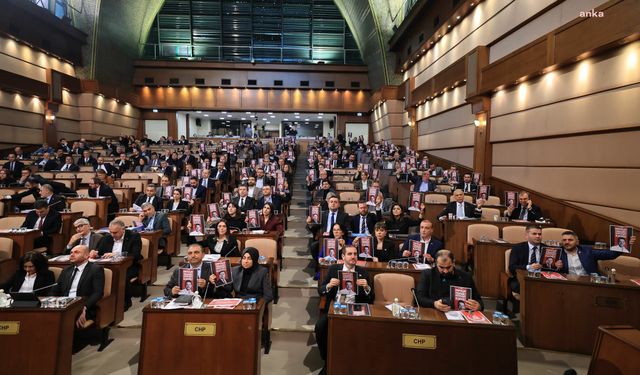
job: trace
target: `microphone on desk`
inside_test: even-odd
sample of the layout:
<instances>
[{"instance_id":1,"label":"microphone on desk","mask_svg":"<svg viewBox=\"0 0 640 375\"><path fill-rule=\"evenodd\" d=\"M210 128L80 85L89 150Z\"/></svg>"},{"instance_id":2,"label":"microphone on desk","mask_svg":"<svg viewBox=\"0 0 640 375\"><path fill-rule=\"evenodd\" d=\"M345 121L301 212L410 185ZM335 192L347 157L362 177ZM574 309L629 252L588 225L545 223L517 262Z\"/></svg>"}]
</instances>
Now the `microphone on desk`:
<instances>
[{"instance_id":1,"label":"microphone on desk","mask_svg":"<svg viewBox=\"0 0 640 375\"><path fill-rule=\"evenodd\" d=\"M226 253L225 256L226 257L228 257L229 254L235 250L239 248L237 246L233 246L235 247L233 248Z\"/></svg>"},{"instance_id":2,"label":"microphone on desk","mask_svg":"<svg viewBox=\"0 0 640 375\"><path fill-rule=\"evenodd\" d=\"M57 285L58 285L58 282L51 284L47 286L46 286L36 289L33 290L32 293L38 292L39 291L48 289Z\"/></svg>"},{"instance_id":3,"label":"microphone on desk","mask_svg":"<svg viewBox=\"0 0 640 375\"><path fill-rule=\"evenodd\" d=\"M420 306L415 292L415 288L411 288L412 295L414 296L414 301L415 299L418 314L419 314L420 308Z\"/></svg>"}]
</instances>

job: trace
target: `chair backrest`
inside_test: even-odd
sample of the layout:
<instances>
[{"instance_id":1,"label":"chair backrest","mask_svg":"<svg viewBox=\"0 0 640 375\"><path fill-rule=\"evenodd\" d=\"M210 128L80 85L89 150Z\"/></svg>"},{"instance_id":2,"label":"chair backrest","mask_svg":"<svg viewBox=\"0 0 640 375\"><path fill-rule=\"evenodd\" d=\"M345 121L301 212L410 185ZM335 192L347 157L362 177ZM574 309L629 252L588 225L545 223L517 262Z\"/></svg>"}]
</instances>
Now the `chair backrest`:
<instances>
[{"instance_id":1,"label":"chair backrest","mask_svg":"<svg viewBox=\"0 0 640 375\"><path fill-rule=\"evenodd\" d=\"M54 178L54 174L51 172L39 172L38 175L45 179L52 179Z\"/></svg>"},{"instance_id":2,"label":"chair backrest","mask_svg":"<svg viewBox=\"0 0 640 375\"><path fill-rule=\"evenodd\" d=\"M0 217L3 217L5 213L5 206L4 202L0 202Z\"/></svg>"},{"instance_id":3,"label":"chair backrest","mask_svg":"<svg viewBox=\"0 0 640 375\"><path fill-rule=\"evenodd\" d=\"M29 203L35 203L35 198L33 194L30 194L25 196L21 199L20 203L26 204Z\"/></svg>"},{"instance_id":4,"label":"chair backrest","mask_svg":"<svg viewBox=\"0 0 640 375\"><path fill-rule=\"evenodd\" d=\"M348 182L352 181L353 176L349 175L334 175L333 178L334 182Z\"/></svg>"},{"instance_id":5,"label":"chair backrest","mask_svg":"<svg viewBox=\"0 0 640 375\"><path fill-rule=\"evenodd\" d=\"M505 252L505 257L504 268L506 273L510 276L511 276L509 269L509 260L511 252L511 249L507 249Z\"/></svg>"},{"instance_id":6,"label":"chair backrest","mask_svg":"<svg viewBox=\"0 0 640 375\"><path fill-rule=\"evenodd\" d=\"M103 298L106 297L110 296L112 287L112 271L109 269L105 267L104 270L104 281Z\"/></svg>"},{"instance_id":7,"label":"chair backrest","mask_svg":"<svg viewBox=\"0 0 640 375\"><path fill-rule=\"evenodd\" d=\"M136 221L140 219L136 216L132 215L120 215L116 218L120 220L127 226L135 226L134 221Z\"/></svg>"},{"instance_id":8,"label":"chair backrest","mask_svg":"<svg viewBox=\"0 0 640 375\"><path fill-rule=\"evenodd\" d=\"M79 171L82 172L93 172L94 170L93 166L87 165L89 166L79 166Z\"/></svg>"},{"instance_id":9,"label":"chair backrest","mask_svg":"<svg viewBox=\"0 0 640 375\"><path fill-rule=\"evenodd\" d=\"M12 258L13 248L13 240L10 238L0 237L0 260L8 259Z\"/></svg>"},{"instance_id":10,"label":"chair backrest","mask_svg":"<svg viewBox=\"0 0 640 375\"><path fill-rule=\"evenodd\" d=\"M79 189L76 191L79 196L83 196L87 197L89 196L88 191L88 189L84 188L86 189Z\"/></svg>"},{"instance_id":11,"label":"chair backrest","mask_svg":"<svg viewBox=\"0 0 640 375\"><path fill-rule=\"evenodd\" d=\"M506 226L502 228L502 238L507 241L511 243L517 243L525 241L526 231L526 226L513 225L515 226Z\"/></svg>"},{"instance_id":12,"label":"chair backrest","mask_svg":"<svg viewBox=\"0 0 640 375\"><path fill-rule=\"evenodd\" d=\"M444 193L451 193L453 189L452 188L450 185L444 184L438 184L436 187L435 191L437 192Z\"/></svg>"},{"instance_id":13,"label":"chair backrest","mask_svg":"<svg viewBox=\"0 0 640 375\"><path fill-rule=\"evenodd\" d=\"M344 209L345 213L346 213L353 216L354 215L358 214L358 204L356 203L348 203L344 205Z\"/></svg>"},{"instance_id":14,"label":"chair backrest","mask_svg":"<svg viewBox=\"0 0 640 375\"><path fill-rule=\"evenodd\" d=\"M6 229L17 228L21 227L21 226L25 220L25 216L7 216L9 217L0 218L0 229Z\"/></svg>"},{"instance_id":15,"label":"chair backrest","mask_svg":"<svg viewBox=\"0 0 640 375\"><path fill-rule=\"evenodd\" d=\"M53 272L55 280L59 280L58 279L62 271L62 268L56 267L49 267L49 270Z\"/></svg>"},{"instance_id":16,"label":"chair backrest","mask_svg":"<svg viewBox=\"0 0 640 375\"><path fill-rule=\"evenodd\" d=\"M426 194L426 195L425 199L427 204L430 203L447 203L447 196L444 194Z\"/></svg>"},{"instance_id":17,"label":"chair backrest","mask_svg":"<svg viewBox=\"0 0 640 375\"><path fill-rule=\"evenodd\" d=\"M260 255L264 256L267 258L272 258L277 259L277 243L274 239L268 238L250 238L245 241L244 248L250 247L254 247L258 250Z\"/></svg>"},{"instance_id":18,"label":"chair backrest","mask_svg":"<svg viewBox=\"0 0 640 375\"><path fill-rule=\"evenodd\" d=\"M149 251L150 243L149 239L145 238L141 238L142 246L141 251L141 255L143 259L147 259L149 255Z\"/></svg>"},{"instance_id":19,"label":"chair backrest","mask_svg":"<svg viewBox=\"0 0 640 375\"><path fill-rule=\"evenodd\" d=\"M354 190L354 183L352 182L336 182L336 190Z\"/></svg>"},{"instance_id":20,"label":"chair backrest","mask_svg":"<svg viewBox=\"0 0 640 375\"><path fill-rule=\"evenodd\" d=\"M477 240L484 236L488 239L499 239L499 229L497 226L490 224L472 224L467 227L467 244L472 245L474 239Z\"/></svg>"},{"instance_id":21,"label":"chair backrest","mask_svg":"<svg viewBox=\"0 0 640 375\"><path fill-rule=\"evenodd\" d=\"M473 197L469 195L465 195L464 197L464 201L466 202L473 203ZM449 201L452 202L456 199L454 197L452 194L449 198Z\"/></svg>"},{"instance_id":22,"label":"chair backrest","mask_svg":"<svg viewBox=\"0 0 640 375\"><path fill-rule=\"evenodd\" d=\"M616 275L623 275L631 277L640 277L640 259L630 256L626 256L622 255L615 259L609 260L602 260L598 261L598 271L602 274L606 274L607 270L614 269L616 270ZM597 249L592 251L598 251Z\"/></svg>"},{"instance_id":23,"label":"chair backrest","mask_svg":"<svg viewBox=\"0 0 640 375\"><path fill-rule=\"evenodd\" d=\"M496 196L490 195L486 201L485 205L500 205L500 197Z\"/></svg>"},{"instance_id":24,"label":"chair backrest","mask_svg":"<svg viewBox=\"0 0 640 375\"><path fill-rule=\"evenodd\" d=\"M404 305L413 305L413 296L411 292L411 288L414 288L415 284L413 277L399 273L381 273L374 276L375 303L382 303L387 304L393 302L395 298L398 298L399 302Z\"/></svg>"},{"instance_id":25,"label":"chair backrest","mask_svg":"<svg viewBox=\"0 0 640 375\"><path fill-rule=\"evenodd\" d=\"M88 217L95 216L97 213L97 203L92 201L73 201L70 206L71 212L79 212L77 211L83 212L83 216Z\"/></svg>"},{"instance_id":26,"label":"chair backrest","mask_svg":"<svg viewBox=\"0 0 640 375\"><path fill-rule=\"evenodd\" d=\"M54 181L61 183L67 187L67 188L71 189L73 186L73 181L68 179L58 179Z\"/></svg>"},{"instance_id":27,"label":"chair backrest","mask_svg":"<svg viewBox=\"0 0 640 375\"><path fill-rule=\"evenodd\" d=\"M486 221L496 221L493 219L497 216L499 219L500 215L500 210L496 208L491 208L483 207L482 209L482 213L481 220Z\"/></svg>"},{"instance_id":28,"label":"chair backrest","mask_svg":"<svg viewBox=\"0 0 640 375\"><path fill-rule=\"evenodd\" d=\"M14 190L12 189L0 189L0 196L12 195L15 194Z\"/></svg>"},{"instance_id":29,"label":"chair backrest","mask_svg":"<svg viewBox=\"0 0 640 375\"><path fill-rule=\"evenodd\" d=\"M82 181L79 181L83 184L87 184L90 183L92 179L96 176L95 173L91 172L79 172L81 173L77 173L77 178L78 178Z\"/></svg>"},{"instance_id":30,"label":"chair backrest","mask_svg":"<svg viewBox=\"0 0 640 375\"><path fill-rule=\"evenodd\" d=\"M126 181L122 181L121 184L124 187L132 187L136 193L141 193L143 190L144 182L142 181L134 181L128 180Z\"/></svg>"},{"instance_id":31,"label":"chair backrest","mask_svg":"<svg viewBox=\"0 0 640 375\"><path fill-rule=\"evenodd\" d=\"M545 241L551 240L559 242L563 241L562 240L562 233L568 231L568 229L560 228L543 228L542 231L542 240Z\"/></svg>"},{"instance_id":32,"label":"chair backrest","mask_svg":"<svg viewBox=\"0 0 640 375\"><path fill-rule=\"evenodd\" d=\"M76 173L74 172L58 172L57 174L56 172L55 178L74 178L76 177Z\"/></svg>"},{"instance_id":33,"label":"chair backrest","mask_svg":"<svg viewBox=\"0 0 640 375\"><path fill-rule=\"evenodd\" d=\"M361 197L361 193L356 191L345 191L339 193L340 200L344 202L357 202L359 201Z\"/></svg>"},{"instance_id":34,"label":"chair backrest","mask_svg":"<svg viewBox=\"0 0 640 375\"><path fill-rule=\"evenodd\" d=\"M120 190L113 190L116 197L119 203L124 201L124 192Z\"/></svg>"},{"instance_id":35,"label":"chair backrest","mask_svg":"<svg viewBox=\"0 0 640 375\"><path fill-rule=\"evenodd\" d=\"M140 178L140 174L139 173L131 172L126 172L122 174L121 179L136 179Z\"/></svg>"},{"instance_id":36,"label":"chair backrest","mask_svg":"<svg viewBox=\"0 0 640 375\"><path fill-rule=\"evenodd\" d=\"M144 173L140 173L140 177L146 179L151 179L151 183L156 184L158 184L159 183L161 178L161 174L154 172L142 172Z\"/></svg>"}]
</instances>

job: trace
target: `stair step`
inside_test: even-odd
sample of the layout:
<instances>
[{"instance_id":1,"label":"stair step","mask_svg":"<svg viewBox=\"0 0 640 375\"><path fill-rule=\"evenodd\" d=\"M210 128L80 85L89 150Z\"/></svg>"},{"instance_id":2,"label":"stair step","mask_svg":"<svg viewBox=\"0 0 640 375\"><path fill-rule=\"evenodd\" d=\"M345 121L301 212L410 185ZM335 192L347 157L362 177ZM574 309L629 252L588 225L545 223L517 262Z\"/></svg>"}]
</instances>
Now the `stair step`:
<instances>
[{"instance_id":1,"label":"stair step","mask_svg":"<svg viewBox=\"0 0 640 375\"><path fill-rule=\"evenodd\" d=\"M272 347L269 355L262 355L260 361L260 369L262 374L306 374L317 375L322 368L324 364L320 356L313 333L305 331L275 330L271 333Z\"/></svg>"},{"instance_id":2,"label":"stair step","mask_svg":"<svg viewBox=\"0 0 640 375\"><path fill-rule=\"evenodd\" d=\"M317 290L308 289L280 288L280 298L278 303L272 306L273 317L271 326L272 330L305 331L313 331L313 329L318 317L318 308L319 298Z\"/></svg>"}]
</instances>

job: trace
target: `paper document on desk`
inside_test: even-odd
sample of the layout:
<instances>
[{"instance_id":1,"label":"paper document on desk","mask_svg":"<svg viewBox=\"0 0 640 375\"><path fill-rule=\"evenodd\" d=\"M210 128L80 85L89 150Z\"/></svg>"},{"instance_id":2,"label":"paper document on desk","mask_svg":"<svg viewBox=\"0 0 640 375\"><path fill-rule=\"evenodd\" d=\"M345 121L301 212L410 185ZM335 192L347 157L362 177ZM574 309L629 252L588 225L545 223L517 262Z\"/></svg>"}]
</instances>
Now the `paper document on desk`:
<instances>
[{"instance_id":1,"label":"paper document on desk","mask_svg":"<svg viewBox=\"0 0 640 375\"><path fill-rule=\"evenodd\" d=\"M221 255L219 254L205 254L203 260L203 261L210 262L214 262L218 261L221 257Z\"/></svg>"},{"instance_id":2,"label":"paper document on desk","mask_svg":"<svg viewBox=\"0 0 640 375\"><path fill-rule=\"evenodd\" d=\"M233 309L239 304L243 301L239 298L225 298L223 299L215 299L211 301L208 305L208 307L211 307L215 309Z\"/></svg>"},{"instance_id":3,"label":"paper document on desk","mask_svg":"<svg viewBox=\"0 0 640 375\"><path fill-rule=\"evenodd\" d=\"M175 300L173 300L163 307L162 308L162 309L171 310L179 309L183 309L185 306L184 304L176 303Z\"/></svg>"},{"instance_id":4,"label":"paper document on desk","mask_svg":"<svg viewBox=\"0 0 640 375\"><path fill-rule=\"evenodd\" d=\"M58 262L68 262L70 257L70 255L60 255L53 258L49 259L49 261Z\"/></svg>"},{"instance_id":5,"label":"paper document on desk","mask_svg":"<svg viewBox=\"0 0 640 375\"><path fill-rule=\"evenodd\" d=\"M445 315L448 320L459 321L463 321L465 320L463 316L461 311L449 311L445 313Z\"/></svg>"},{"instance_id":6,"label":"paper document on desk","mask_svg":"<svg viewBox=\"0 0 640 375\"><path fill-rule=\"evenodd\" d=\"M552 272L542 271L541 274L543 276L547 279L563 280L567 280L567 278L562 275L561 274L556 272Z\"/></svg>"},{"instance_id":7,"label":"paper document on desk","mask_svg":"<svg viewBox=\"0 0 640 375\"><path fill-rule=\"evenodd\" d=\"M132 210L136 212L142 212L142 207L141 207L134 203L132 206Z\"/></svg>"},{"instance_id":8,"label":"paper document on desk","mask_svg":"<svg viewBox=\"0 0 640 375\"><path fill-rule=\"evenodd\" d=\"M433 268L428 264L418 263L413 263L413 267L417 270L424 270Z\"/></svg>"}]
</instances>

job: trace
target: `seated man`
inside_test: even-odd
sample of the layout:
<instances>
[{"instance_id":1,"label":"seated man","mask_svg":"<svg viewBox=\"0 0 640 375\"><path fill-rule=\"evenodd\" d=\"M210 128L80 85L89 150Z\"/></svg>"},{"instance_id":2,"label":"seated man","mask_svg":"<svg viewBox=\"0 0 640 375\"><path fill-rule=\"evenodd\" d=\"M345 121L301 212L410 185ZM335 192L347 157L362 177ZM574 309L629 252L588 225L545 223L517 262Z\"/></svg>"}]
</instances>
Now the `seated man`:
<instances>
[{"instance_id":1,"label":"seated man","mask_svg":"<svg viewBox=\"0 0 640 375\"><path fill-rule=\"evenodd\" d=\"M483 303L480 295L470 274L455 268L455 261L453 253L448 250L440 250L435 255L436 263L436 267L422 271L417 289L417 296L418 302L421 307L434 308L445 313L451 309L450 290L450 286L466 287L471 288L471 299L465 300L464 305L465 309L472 310L483 310Z\"/></svg>"},{"instance_id":2,"label":"seated man","mask_svg":"<svg viewBox=\"0 0 640 375\"><path fill-rule=\"evenodd\" d=\"M542 214L540 208L532 203L529 197L529 192L523 191L519 193L518 199L518 203L517 207L510 205L504 213L504 216L510 217L510 220L521 220L533 222L542 218Z\"/></svg>"},{"instance_id":3,"label":"seated man","mask_svg":"<svg viewBox=\"0 0 640 375\"><path fill-rule=\"evenodd\" d=\"M73 222L76 233L72 235L66 247L66 253L70 252L72 248L78 245L84 245L88 246L91 251L97 250L99 242L103 237L101 234L92 232L90 223L88 219L84 218L80 218Z\"/></svg>"},{"instance_id":4,"label":"seated man","mask_svg":"<svg viewBox=\"0 0 640 375\"><path fill-rule=\"evenodd\" d=\"M357 250L354 246L348 245L342 250L342 258L345 264L335 264L330 266L327 272L327 275L318 288L319 295L326 297L325 312L327 312L334 299L338 298L343 299L348 303L372 303L374 299L374 294L372 288L369 284L369 278L368 274L364 268L356 265L357 259ZM322 359L326 361L327 350L328 328L328 321L327 314L323 314L318 320L315 327L316 340L319 348ZM339 271L350 272L357 274L357 280L356 282L357 292L353 294L351 290L346 290L344 296L338 293L340 286Z\"/></svg>"},{"instance_id":5,"label":"seated man","mask_svg":"<svg viewBox=\"0 0 640 375\"><path fill-rule=\"evenodd\" d=\"M88 193L89 197L110 197L111 199L108 208L108 218L115 218L115 214L119 209L119 204L116 196L112 188L96 177L91 179L89 186Z\"/></svg>"},{"instance_id":6,"label":"seated man","mask_svg":"<svg viewBox=\"0 0 640 375\"><path fill-rule=\"evenodd\" d=\"M42 236L36 238L33 243L34 248L46 247L48 253L52 253L51 249L52 243L52 235L59 233L62 225L62 219L59 213L54 209L50 209L46 201L44 200L37 200L34 205L34 210L28 213L21 227L40 230L42 232Z\"/></svg>"},{"instance_id":7,"label":"seated man","mask_svg":"<svg viewBox=\"0 0 640 375\"><path fill-rule=\"evenodd\" d=\"M464 192L460 189L456 189L453 194L454 198L454 202L449 202L443 211L438 216L439 220L443 220L447 218L449 214L452 214L454 218L458 219L479 218L482 216L482 206L485 202L481 199L477 199L477 205L464 201Z\"/></svg>"},{"instance_id":8,"label":"seated man","mask_svg":"<svg viewBox=\"0 0 640 375\"><path fill-rule=\"evenodd\" d=\"M230 296L228 292L224 287L216 288L216 278L212 271L212 264L208 262L203 262L204 254L203 247L199 244L195 243L188 246L186 260L188 264L183 267L188 268L195 269L197 273L197 280L198 292L201 297L216 298L225 298ZM176 268L173 272L169 281L164 289L164 295L168 297L177 297L180 293L182 289L180 281L180 268Z\"/></svg>"},{"instance_id":9,"label":"seated man","mask_svg":"<svg viewBox=\"0 0 640 375\"><path fill-rule=\"evenodd\" d=\"M443 249L443 243L437 239L432 237L433 229L433 223L429 220L425 219L420 222L419 233L408 236L403 245L401 257L412 257L411 248L411 241L418 241L422 243L422 261L425 263L433 263L435 259L435 255L439 250Z\"/></svg>"},{"instance_id":10,"label":"seated man","mask_svg":"<svg viewBox=\"0 0 640 375\"><path fill-rule=\"evenodd\" d=\"M196 177L191 177L190 180L190 186L193 188L192 199L200 199L203 203L206 197L206 190L203 186L199 185L199 179Z\"/></svg>"},{"instance_id":11,"label":"seated man","mask_svg":"<svg viewBox=\"0 0 640 375\"><path fill-rule=\"evenodd\" d=\"M412 181L414 183L413 192L430 192L435 191L436 185L430 178L429 174L425 172L421 177L417 176L418 175L413 176Z\"/></svg>"},{"instance_id":12,"label":"seated man","mask_svg":"<svg viewBox=\"0 0 640 375\"><path fill-rule=\"evenodd\" d=\"M64 163L60 168L61 171L70 172L75 172L79 171L79 166L75 164L72 157L71 156L67 156L65 157L65 161Z\"/></svg>"},{"instance_id":13,"label":"seated man","mask_svg":"<svg viewBox=\"0 0 640 375\"><path fill-rule=\"evenodd\" d=\"M280 196L272 194L272 189L270 185L265 185L262 189L262 197L258 201L256 208L261 209L265 203L272 203L274 211L282 212L282 200Z\"/></svg>"},{"instance_id":14,"label":"seated man","mask_svg":"<svg viewBox=\"0 0 640 375\"><path fill-rule=\"evenodd\" d=\"M104 283L104 271L102 267L94 263L89 262L89 248L83 245L79 245L74 247L71 251L69 260L72 264L62 271L52 292L53 296L83 297L84 306L82 311L76 321L76 327L83 328L87 320L95 320L97 309L97 302L103 297Z\"/></svg>"},{"instance_id":15,"label":"seated man","mask_svg":"<svg viewBox=\"0 0 640 375\"><path fill-rule=\"evenodd\" d=\"M374 212L369 212L369 206L364 202L358 202L358 214L350 217L350 227L353 233L356 233L364 235L373 235L374 231L374 227L376 223L380 218Z\"/></svg>"},{"instance_id":16,"label":"seated man","mask_svg":"<svg viewBox=\"0 0 640 375\"><path fill-rule=\"evenodd\" d=\"M476 193L477 191L477 184L474 183L472 179L472 175L469 173L465 173L463 177L463 181L462 181L455 185L456 189L461 189L465 193Z\"/></svg>"},{"instance_id":17,"label":"seated man","mask_svg":"<svg viewBox=\"0 0 640 375\"><path fill-rule=\"evenodd\" d=\"M139 260L142 259L141 251L142 245L140 234L132 231L125 230L125 223L118 219L109 222L109 234L103 237L97 246L97 251L91 251L91 257L94 258L97 256L105 258L110 258L116 255L121 255L125 253L129 256L133 256L133 264L127 269L125 295L125 310L129 308L132 304L131 299L130 280L138 275L139 271Z\"/></svg>"},{"instance_id":18,"label":"seated man","mask_svg":"<svg viewBox=\"0 0 640 375\"><path fill-rule=\"evenodd\" d=\"M156 187L152 184L148 184L145 189L145 193L139 195L134 204L139 207L142 207L144 203L148 203L152 204L156 211L160 211L163 206L163 202L162 197L156 196Z\"/></svg>"},{"instance_id":19,"label":"seated man","mask_svg":"<svg viewBox=\"0 0 640 375\"><path fill-rule=\"evenodd\" d=\"M561 261L563 266L560 272L582 276L586 276L594 273L598 273L598 266L597 262L600 260L609 260L614 259L621 255L621 252L606 250L595 250L590 246L580 245L578 235L572 231L566 231L562 233L562 243L564 250L561 254Z\"/></svg>"},{"instance_id":20,"label":"seated man","mask_svg":"<svg viewBox=\"0 0 640 375\"><path fill-rule=\"evenodd\" d=\"M241 184L238 188L238 196L232 199L232 202L236 204L239 210L244 213L248 210L254 209L256 203L254 199L248 195L248 188L246 184Z\"/></svg>"},{"instance_id":21,"label":"seated man","mask_svg":"<svg viewBox=\"0 0 640 375\"><path fill-rule=\"evenodd\" d=\"M512 292L516 293L520 293L520 286L516 276L517 269L525 269L528 271L537 270L541 270L541 252L542 228L537 225L531 224L526 226L526 241L513 246L509 258L509 271L511 275L509 283ZM563 269L562 259L555 263L558 269Z\"/></svg>"},{"instance_id":22,"label":"seated man","mask_svg":"<svg viewBox=\"0 0 640 375\"><path fill-rule=\"evenodd\" d=\"M166 236L170 235L172 231L169 220L169 218L166 213L157 212L153 204L144 202L142 205L142 212L139 217L146 231L147 230L161 230L163 236L159 239L158 244L160 248L164 248L166 245Z\"/></svg>"},{"instance_id":23,"label":"seated man","mask_svg":"<svg viewBox=\"0 0 640 375\"><path fill-rule=\"evenodd\" d=\"M60 212L65 208L66 208L65 201L62 197L54 195L54 190L52 186L48 184L44 184L40 186L40 199L46 201L50 209Z\"/></svg>"}]
</instances>

